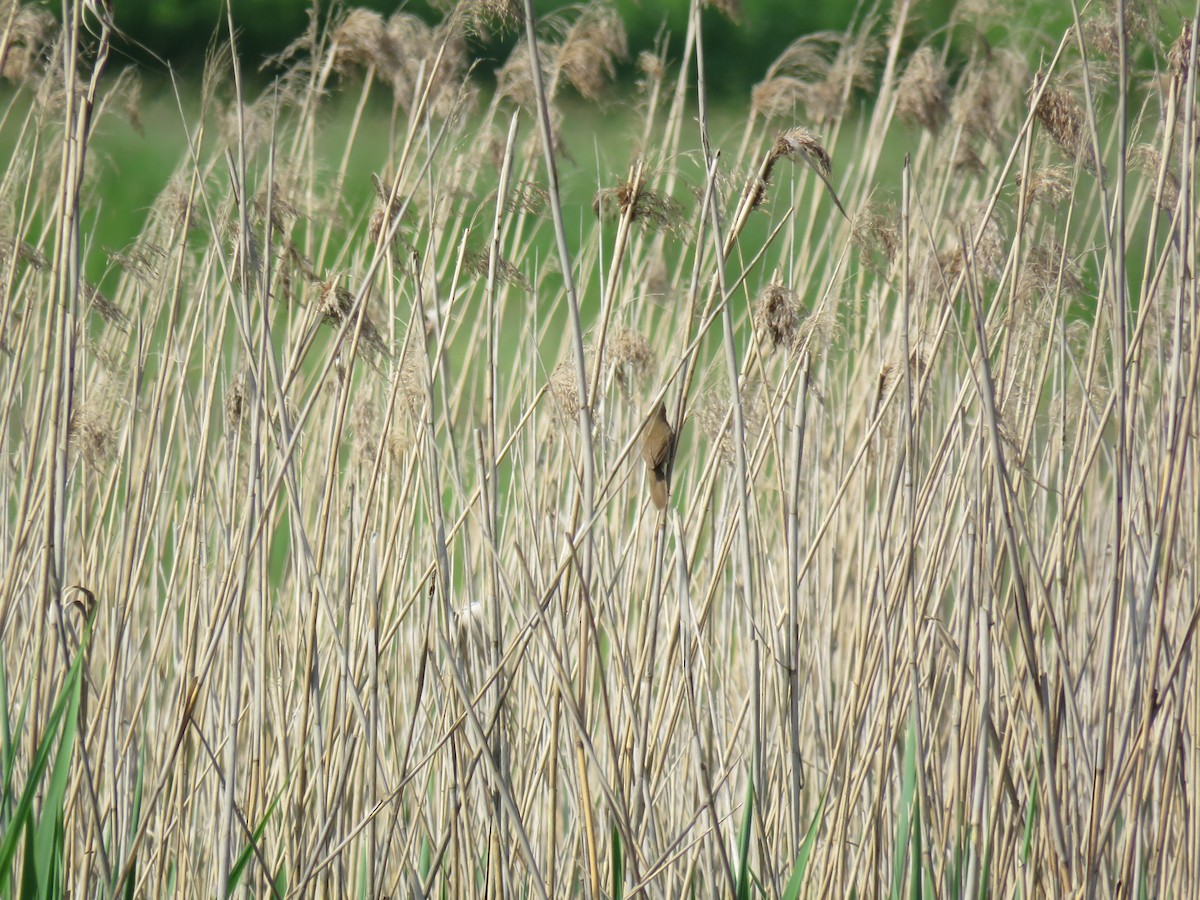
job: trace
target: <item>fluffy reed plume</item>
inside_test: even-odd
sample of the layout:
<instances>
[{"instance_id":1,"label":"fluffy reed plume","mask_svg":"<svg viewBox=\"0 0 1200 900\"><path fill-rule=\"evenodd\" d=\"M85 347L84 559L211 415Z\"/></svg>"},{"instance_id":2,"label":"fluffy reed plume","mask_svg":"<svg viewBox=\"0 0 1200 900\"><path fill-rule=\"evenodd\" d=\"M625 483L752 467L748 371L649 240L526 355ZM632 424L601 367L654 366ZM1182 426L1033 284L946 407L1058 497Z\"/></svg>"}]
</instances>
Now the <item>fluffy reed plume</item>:
<instances>
[{"instance_id":1,"label":"fluffy reed plume","mask_svg":"<svg viewBox=\"0 0 1200 900\"><path fill-rule=\"evenodd\" d=\"M832 67L832 61L843 40L841 35L829 31L802 36L794 42L768 67L765 77L752 88L751 105L754 113L768 119L780 116L795 116L797 106L804 106L812 116L815 112L808 108L814 96L826 82Z\"/></svg>"},{"instance_id":2,"label":"fluffy reed plume","mask_svg":"<svg viewBox=\"0 0 1200 900\"><path fill-rule=\"evenodd\" d=\"M13 258L14 252L17 260L27 264L36 271L46 271L49 267L49 262L45 255L42 251L25 241L18 238L7 229L0 225L0 263L6 263Z\"/></svg>"},{"instance_id":3,"label":"fluffy reed plume","mask_svg":"<svg viewBox=\"0 0 1200 900\"><path fill-rule=\"evenodd\" d=\"M637 62L637 67L641 76L638 81L638 88L641 93L648 93L654 85L661 85L666 75L666 61L661 53L655 53L648 51L642 51L639 55Z\"/></svg>"},{"instance_id":4,"label":"fluffy reed plume","mask_svg":"<svg viewBox=\"0 0 1200 900\"><path fill-rule=\"evenodd\" d=\"M1117 16L1113 10L1095 7L1091 7L1083 21L1083 34L1085 44L1092 50L1105 56L1116 58L1119 54L1119 29ZM1144 8L1134 0L1130 0L1125 4L1124 17L1124 30L1127 49L1132 52L1134 42L1147 36L1157 30L1157 25L1150 19L1154 11Z\"/></svg>"},{"instance_id":5,"label":"fluffy reed plume","mask_svg":"<svg viewBox=\"0 0 1200 900\"><path fill-rule=\"evenodd\" d=\"M536 182L525 180L521 180L511 185L505 199L504 208L506 212L519 213L530 216L543 217L547 214L547 207L549 200L548 192ZM482 202L484 208L491 209L494 205L497 194L493 191L486 196Z\"/></svg>"},{"instance_id":6,"label":"fluffy reed plume","mask_svg":"<svg viewBox=\"0 0 1200 900\"><path fill-rule=\"evenodd\" d=\"M618 326L609 336L605 350L604 359L605 370L615 380L622 392L627 393L635 382L646 378L652 371L655 361L655 350L645 336L634 329L624 326Z\"/></svg>"},{"instance_id":7,"label":"fluffy reed plume","mask_svg":"<svg viewBox=\"0 0 1200 900\"><path fill-rule=\"evenodd\" d=\"M409 341L393 377L397 385L397 408L394 414L393 430L402 442L395 446L403 449L411 444L429 395L429 385L426 373L427 360L423 358L427 352L424 342L414 336Z\"/></svg>"},{"instance_id":8,"label":"fluffy reed plume","mask_svg":"<svg viewBox=\"0 0 1200 900\"><path fill-rule=\"evenodd\" d=\"M524 10L521 0L434 0L433 5L448 15L460 16L470 33L486 41L493 32L506 32L524 24Z\"/></svg>"},{"instance_id":9,"label":"fluffy reed plume","mask_svg":"<svg viewBox=\"0 0 1200 900\"><path fill-rule=\"evenodd\" d=\"M243 239L241 219L234 219L228 226L228 240L232 261L232 275L234 282L240 286L244 283L251 292L257 290L260 277L262 273L262 256L259 235L253 227L247 229Z\"/></svg>"},{"instance_id":10,"label":"fluffy reed plume","mask_svg":"<svg viewBox=\"0 0 1200 900\"><path fill-rule=\"evenodd\" d=\"M990 142L997 142L1000 136L997 122L1001 110L996 105L994 74L990 67L972 65L960 79L949 107L950 121L967 135L980 137Z\"/></svg>"},{"instance_id":11,"label":"fluffy reed plume","mask_svg":"<svg viewBox=\"0 0 1200 900\"><path fill-rule=\"evenodd\" d=\"M71 448L86 469L95 471L104 469L104 464L112 458L119 445L127 381L120 368L121 363L99 348L90 346L89 353L95 354L95 363L87 377L86 383L78 384L76 401L68 425L68 437Z\"/></svg>"},{"instance_id":12,"label":"fluffy reed plume","mask_svg":"<svg viewBox=\"0 0 1200 900\"><path fill-rule=\"evenodd\" d=\"M781 345L790 347L794 345L806 312L797 295L778 281L772 281L763 289L755 305L754 320L755 331L760 335L760 339L769 338L775 350Z\"/></svg>"},{"instance_id":13,"label":"fluffy reed plume","mask_svg":"<svg viewBox=\"0 0 1200 900\"><path fill-rule=\"evenodd\" d=\"M248 405L248 374L245 369L241 369L236 372L224 394L222 402L227 430L232 433L240 431L247 423L250 412Z\"/></svg>"},{"instance_id":14,"label":"fluffy reed plume","mask_svg":"<svg viewBox=\"0 0 1200 900\"><path fill-rule=\"evenodd\" d=\"M736 464L736 450L732 424L733 420L733 411L728 390L723 388L715 388L704 392L701 398L697 418L701 433L714 445L722 460L728 467ZM763 384L757 380L750 380L741 387L742 412L747 448L754 447L766 424L763 409Z\"/></svg>"},{"instance_id":15,"label":"fluffy reed plume","mask_svg":"<svg viewBox=\"0 0 1200 900\"><path fill-rule=\"evenodd\" d=\"M268 187L264 186L256 192L252 205L256 221L261 223L268 214L267 205L269 196L271 226L276 236L287 233L295 222L306 217L304 212L289 199L293 192L280 182L274 182Z\"/></svg>"},{"instance_id":16,"label":"fluffy reed plume","mask_svg":"<svg viewBox=\"0 0 1200 900\"><path fill-rule=\"evenodd\" d=\"M851 244L858 250L864 263L878 274L886 276L890 271L900 248L899 215L893 207L883 207L873 204L865 204L855 216L851 232Z\"/></svg>"},{"instance_id":17,"label":"fluffy reed plume","mask_svg":"<svg viewBox=\"0 0 1200 900\"><path fill-rule=\"evenodd\" d=\"M1162 154L1156 147L1146 144L1139 144L1130 150L1130 161L1136 169L1143 173L1152 185L1156 185L1162 165ZM1161 208L1169 212L1173 212L1179 200L1179 180L1172 166L1168 165L1165 170L1163 188L1160 204Z\"/></svg>"},{"instance_id":18,"label":"fluffy reed plume","mask_svg":"<svg viewBox=\"0 0 1200 900\"><path fill-rule=\"evenodd\" d=\"M668 196L647 186L644 180L639 179L636 183L631 181L621 181L616 188L605 188L598 192L593 200L592 209L597 216L606 211L609 215L630 216L632 222L654 229L667 231L677 235L686 227L682 206Z\"/></svg>"},{"instance_id":19,"label":"fluffy reed plume","mask_svg":"<svg viewBox=\"0 0 1200 900\"><path fill-rule=\"evenodd\" d=\"M401 67L399 47L395 43L382 16L378 12L362 8L356 8L349 11L333 33L333 59L338 70L347 71L355 67L373 66L386 76Z\"/></svg>"},{"instance_id":20,"label":"fluffy reed plume","mask_svg":"<svg viewBox=\"0 0 1200 900\"><path fill-rule=\"evenodd\" d=\"M957 225L957 233L973 244L973 265L977 274L990 278L999 278L1009 249L1009 242L1002 229L996 211L988 217L986 204L979 204L951 213L951 221ZM964 242L959 242L955 252L959 266L965 260L968 250ZM952 271L957 275L957 268L952 266Z\"/></svg>"},{"instance_id":21,"label":"fluffy reed plume","mask_svg":"<svg viewBox=\"0 0 1200 900\"><path fill-rule=\"evenodd\" d=\"M83 303L100 315L103 320L119 330L124 331L128 329L129 319L121 309L94 284L86 280L82 280L80 284L80 297Z\"/></svg>"},{"instance_id":22,"label":"fluffy reed plume","mask_svg":"<svg viewBox=\"0 0 1200 900\"><path fill-rule=\"evenodd\" d=\"M519 41L510 54L505 64L497 70L497 96L511 100L523 109L532 109L536 107L536 93L528 47L524 41ZM543 83L547 86L547 92L555 84L554 73L559 50L554 44L539 44L539 59Z\"/></svg>"},{"instance_id":23,"label":"fluffy reed plume","mask_svg":"<svg viewBox=\"0 0 1200 900\"><path fill-rule=\"evenodd\" d=\"M108 254L109 262L122 268L132 277L144 286L149 286L157 280L161 264L167 257L167 251L160 246L140 240L121 251L113 251Z\"/></svg>"},{"instance_id":24,"label":"fluffy reed plume","mask_svg":"<svg viewBox=\"0 0 1200 900\"><path fill-rule=\"evenodd\" d=\"M1054 297L1060 293L1065 296L1075 296L1082 293L1083 287L1076 264L1055 239L1038 241L1030 249L1024 262L1019 271L1016 293L1018 300L1025 305L1045 297Z\"/></svg>"},{"instance_id":25,"label":"fluffy reed plume","mask_svg":"<svg viewBox=\"0 0 1200 900\"><path fill-rule=\"evenodd\" d=\"M938 131L948 116L948 88L945 67L939 56L929 46L923 46L911 55L900 79L896 92L896 112L903 119L917 124L931 132Z\"/></svg>"},{"instance_id":26,"label":"fluffy reed plume","mask_svg":"<svg viewBox=\"0 0 1200 900\"><path fill-rule=\"evenodd\" d=\"M427 85L420 79L432 79L430 109L439 115L449 115L474 94L462 80L467 60L465 39L459 17L449 17L437 26L431 26L418 16L403 11L393 14L386 22L380 14L370 10L357 8L349 11L333 33L333 55L335 67L344 73L357 68L372 68L391 86L395 102L409 112L418 100L418 88L423 91Z\"/></svg>"},{"instance_id":27,"label":"fluffy reed plume","mask_svg":"<svg viewBox=\"0 0 1200 900\"><path fill-rule=\"evenodd\" d=\"M352 461L358 466L369 468L373 466L381 441L386 454L385 459L398 463L414 444L415 427L424 397L415 398L411 391L404 387L398 392L397 407L385 436L382 432L387 403L370 390L356 392L349 409L346 436ZM402 374L407 370L402 366L397 377L414 381L418 379Z\"/></svg>"},{"instance_id":28,"label":"fluffy reed plume","mask_svg":"<svg viewBox=\"0 0 1200 900\"><path fill-rule=\"evenodd\" d=\"M741 0L704 0L706 6L710 6L718 11L734 23L739 23L742 19L743 10Z\"/></svg>"},{"instance_id":29,"label":"fluffy reed plume","mask_svg":"<svg viewBox=\"0 0 1200 900\"><path fill-rule=\"evenodd\" d=\"M572 22L565 11L551 15L542 23L548 39L539 42L540 61L548 98L552 102L562 84L567 83L586 99L599 100L615 74L617 62L625 58L628 52L627 38L623 22L610 2L594 2L580 9ZM528 46L521 40L497 74L497 93L527 108L533 108L536 104Z\"/></svg>"},{"instance_id":30,"label":"fluffy reed plume","mask_svg":"<svg viewBox=\"0 0 1200 900\"><path fill-rule=\"evenodd\" d=\"M579 402L577 372L575 361L565 358L557 364L549 376L548 384L557 409L560 422L565 424L576 420L580 407Z\"/></svg>"},{"instance_id":31,"label":"fluffy reed plume","mask_svg":"<svg viewBox=\"0 0 1200 900\"><path fill-rule=\"evenodd\" d=\"M114 448L117 436L110 417L110 411L102 408L96 400L87 400L73 410L69 428L69 436L72 446L78 454L87 468L95 469L110 456Z\"/></svg>"},{"instance_id":32,"label":"fluffy reed plume","mask_svg":"<svg viewBox=\"0 0 1200 900\"><path fill-rule=\"evenodd\" d=\"M319 307L325 323L335 329L346 327L344 339L347 343L352 340L358 314L354 307L354 295L338 284L335 278L321 284ZM363 312L358 344L359 351L376 370L382 372L390 357L386 344L368 313Z\"/></svg>"},{"instance_id":33,"label":"fluffy reed plume","mask_svg":"<svg viewBox=\"0 0 1200 900\"><path fill-rule=\"evenodd\" d=\"M1180 89L1185 81L1191 66L1193 37L1191 20L1185 18L1182 23L1179 37L1172 43L1167 55L1168 65L1168 70L1172 78L1176 90Z\"/></svg>"},{"instance_id":34,"label":"fluffy reed plume","mask_svg":"<svg viewBox=\"0 0 1200 900\"><path fill-rule=\"evenodd\" d=\"M3 29L12 14L12 23L5 42L0 48L0 77L19 83L39 84L52 46L58 37L59 29L56 19L48 10L33 5L17 6L16 0L9 0L0 5L0 38L5 37ZM11 12L17 7L15 15Z\"/></svg>"},{"instance_id":35,"label":"fluffy reed plume","mask_svg":"<svg viewBox=\"0 0 1200 900\"><path fill-rule=\"evenodd\" d=\"M1026 185L1020 172L1017 176L1017 186L1025 186L1025 202L1027 206L1037 203L1056 205L1071 196L1073 181L1071 168L1059 165L1041 168L1034 170Z\"/></svg>"},{"instance_id":36,"label":"fluffy reed plume","mask_svg":"<svg viewBox=\"0 0 1200 900\"><path fill-rule=\"evenodd\" d=\"M1076 160L1091 174L1097 174L1096 158L1091 142L1087 135L1082 111L1072 95L1062 88L1051 83L1047 85L1036 104L1035 111L1036 117L1062 152L1072 160ZM1038 71L1028 93L1031 101L1036 97L1047 77L1047 73Z\"/></svg>"},{"instance_id":37,"label":"fluffy reed plume","mask_svg":"<svg viewBox=\"0 0 1200 900\"><path fill-rule=\"evenodd\" d=\"M627 39L624 22L609 2L594 2L583 9L578 18L565 34L557 59L560 77L564 77L584 98L598 101L615 75L617 61L624 59L628 53Z\"/></svg>"},{"instance_id":38,"label":"fluffy reed plume","mask_svg":"<svg viewBox=\"0 0 1200 900\"><path fill-rule=\"evenodd\" d=\"M496 266L496 278L499 283L518 286L527 291L533 289L529 279L516 265L502 256L498 256ZM490 270L489 252L483 251L469 250L463 256L463 270L470 275L480 278L486 278Z\"/></svg>"},{"instance_id":39,"label":"fluffy reed plume","mask_svg":"<svg viewBox=\"0 0 1200 900\"><path fill-rule=\"evenodd\" d=\"M881 55L881 45L868 31L855 36L824 32L805 36L792 43L769 67L765 76L751 91L752 112L767 119L795 116L798 107L803 107L809 118L819 122L833 122L842 118L854 90L869 90L874 66Z\"/></svg>"},{"instance_id":40,"label":"fluffy reed plume","mask_svg":"<svg viewBox=\"0 0 1200 900\"><path fill-rule=\"evenodd\" d=\"M113 89L113 99L121 101L121 108L128 123L140 137L145 137L145 130L141 116L143 80L135 69L131 67L122 71L117 83Z\"/></svg>"}]
</instances>

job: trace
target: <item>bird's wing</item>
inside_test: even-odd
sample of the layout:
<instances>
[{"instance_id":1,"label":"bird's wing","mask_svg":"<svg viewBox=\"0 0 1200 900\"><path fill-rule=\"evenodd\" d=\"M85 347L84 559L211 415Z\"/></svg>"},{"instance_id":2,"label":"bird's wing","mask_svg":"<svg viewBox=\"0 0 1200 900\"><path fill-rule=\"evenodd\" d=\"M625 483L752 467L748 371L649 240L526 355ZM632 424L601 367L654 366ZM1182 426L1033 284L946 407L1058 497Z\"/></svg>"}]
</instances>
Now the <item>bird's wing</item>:
<instances>
[{"instance_id":1,"label":"bird's wing","mask_svg":"<svg viewBox=\"0 0 1200 900\"><path fill-rule=\"evenodd\" d=\"M645 442L642 449L642 455L649 468L657 470L669 461L672 454L674 440L672 435L665 440L657 440L659 434L654 434L652 439Z\"/></svg>"}]
</instances>

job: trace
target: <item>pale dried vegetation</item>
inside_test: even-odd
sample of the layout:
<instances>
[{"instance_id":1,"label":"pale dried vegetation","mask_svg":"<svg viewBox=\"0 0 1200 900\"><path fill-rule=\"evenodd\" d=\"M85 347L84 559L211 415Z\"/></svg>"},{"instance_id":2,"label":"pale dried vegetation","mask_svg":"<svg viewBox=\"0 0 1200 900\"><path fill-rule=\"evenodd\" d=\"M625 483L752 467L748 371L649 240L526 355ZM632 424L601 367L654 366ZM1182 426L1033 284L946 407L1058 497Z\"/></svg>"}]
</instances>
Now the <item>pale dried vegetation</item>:
<instances>
[{"instance_id":1,"label":"pale dried vegetation","mask_svg":"<svg viewBox=\"0 0 1200 900\"><path fill-rule=\"evenodd\" d=\"M1195 26L1169 4L1094 4L1062 35L1029 30L998 4L963 2L945 29L928 31L907 1L862 10L849 33L800 36L737 104L744 122L714 128L697 66L709 12L635 60L614 5L596 1L529 22L525 2L439 0L440 20L336 7L264 69L274 81L253 97L226 39L212 55L193 110L146 108L136 77L104 78L110 47L86 31L72 44L40 5L0 2L4 167L0 181L0 375L4 513L0 521L0 894L97 896L490 897L1195 896L1200 889L1200 679L1194 665L1200 548L1200 348L1193 221L1197 151ZM141 177L99 145L142 125L187 147L133 240L111 248L93 229L113 178ZM665 516L650 501L639 436L661 400L678 437ZM515 47L491 90L472 74L471 42L502 32ZM740 3L710 4L737 20Z\"/></svg>"}]
</instances>

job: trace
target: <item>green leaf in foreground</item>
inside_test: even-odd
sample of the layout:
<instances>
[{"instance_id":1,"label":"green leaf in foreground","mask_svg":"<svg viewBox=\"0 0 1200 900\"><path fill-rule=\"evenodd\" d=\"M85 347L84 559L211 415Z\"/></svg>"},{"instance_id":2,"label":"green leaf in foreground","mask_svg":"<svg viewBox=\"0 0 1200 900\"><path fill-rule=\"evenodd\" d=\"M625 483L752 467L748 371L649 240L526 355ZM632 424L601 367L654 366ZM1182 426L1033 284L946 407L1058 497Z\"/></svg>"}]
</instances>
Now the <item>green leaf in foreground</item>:
<instances>
[{"instance_id":1,"label":"green leaf in foreground","mask_svg":"<svg viewBox=\"0 0 1200 900\"><path fill-rule=\"evenodd\" d=\"M624 870L621 839L619 829L614 825L612 832L612 852L611 857L612 869L611 874L612 880L611 895L614 900L623 900L624 880Z\"/></svg>"},{"instance_id":2,"label":"green leaf in foreground","mask_svg":"<svg viewBox=\"0 0 1200 900\"><path fill-rule=\"evenodd\" d=\"M739 868L735 896L740 900L749 900L750 892L749 848L753 816L754 790L753 778L747 786L747 793L743 813L743 818L739 833L738 847L739 851Z\"/></svg>"},{"instance_id":3,"label":"green leaf in foreground","mask_svg":"<svg viewBox=\"0 0 1200 900\"><path fill-rule=\"evenodd\" d=\"M818 831L818 827L823 816L825 800L823 797L801 844L789 879L782 896L782 900L797 900L803 883L805 874Z\"/></svg>"},{"instance_id":4,"label":"green leaf in foreground","mask_svg":"<svg viewBox=\"0 0 1200 900\"><path fill-rule=\"evenodd\" d=\"M35 753L20 799L0 838L0 896L7 896L12 874L11 868L22 834L27 837L26 858L31 857L36 870L35 876L40 884L43 876L48 882L53 858L48 855L44 858L38 855L40 849L49 854L53 852L54 833L52 824L42 831L47 820L53 823L57 791L57 807L60 812L66 777L64 769L68 768L77 723L80 694L82 664L85 652L82 648L77 654L46 722L44 732ZM50 785L47 792L39 827L34 825L33 804L53 752L65 716L66 721ZM30 878L27 868L25 878Z\"/></svg>"},{"instance_id":5,"label":"green leaf in foreground","mask_svg":"<svg viewBox=\"0 0 1200 900\"><path fill-rule=\"evenodd\" d=\"M276 808L287 782L277 793L253 831L245 848L241 851L229 873L226 890L226 896L231 895L237 886L243 872L250 860L255 848L260 842L266 827ZM276 887L275 896L282 896Z\"/></svg>"}]
</instances>

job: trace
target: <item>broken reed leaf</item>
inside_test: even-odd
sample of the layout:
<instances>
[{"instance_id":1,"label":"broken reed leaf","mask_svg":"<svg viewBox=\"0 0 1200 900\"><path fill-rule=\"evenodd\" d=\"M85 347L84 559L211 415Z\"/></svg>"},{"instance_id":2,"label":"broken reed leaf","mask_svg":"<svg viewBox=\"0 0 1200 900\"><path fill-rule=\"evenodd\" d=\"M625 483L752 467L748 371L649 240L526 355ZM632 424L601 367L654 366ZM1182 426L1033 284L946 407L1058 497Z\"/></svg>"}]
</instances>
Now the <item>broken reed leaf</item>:
<instances>
[{"instance_id":1,"label":"broken reed leaf","mask_svg":"<svg viewBox=\"0 0 1200 900\"><path fill-rule=\"evenodd\" d=\"M824 178L829 178L832 173L832 162L829 154L816 134L804 127L794 127L778 136L772 153L776 158L784 156L792 158L799 154Z\"/></svg>"},{"instance_id":2,"label":"broken reed leaf","mask_svg":"<svg viewBox=\"0 0 1200 900\"><path fill-rule=\"evenodd\" d=\"M766 156L758 174L747 190L752 207L756 208L764 203L776 163L783 158L794 159L797 155L812 168L825 185L840 210L845 213L828 180L832 170L831 158L818 137L807 128L797 126L779 134Z\"/></svg>"}]
</instances>

